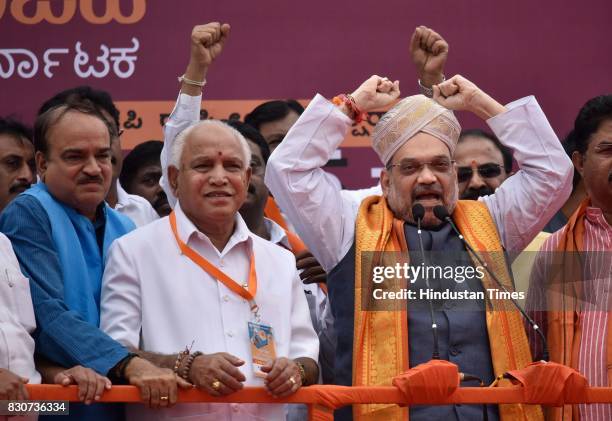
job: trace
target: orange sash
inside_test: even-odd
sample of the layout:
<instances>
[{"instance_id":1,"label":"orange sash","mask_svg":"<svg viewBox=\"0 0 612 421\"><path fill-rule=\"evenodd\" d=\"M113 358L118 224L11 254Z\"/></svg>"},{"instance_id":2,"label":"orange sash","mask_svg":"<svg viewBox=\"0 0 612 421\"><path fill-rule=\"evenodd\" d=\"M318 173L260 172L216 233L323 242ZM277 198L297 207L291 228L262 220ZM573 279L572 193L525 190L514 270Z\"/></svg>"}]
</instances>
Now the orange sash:
<instances>
[{"instance_id":1,"label":"orange sash","mask_svg":"<svg viewBox=\"0 0 612 421\"><path fill-rule=\"evenodd\" d=\"M292 232L287 228L287 224L282 215L277 205L272 196L269 196L264 211L264 215L281 226L285 233L291 249L290 251L295 255L296 254L307 250L306 246L299 236ZM327 295L328 292L326 283L318 283L321 290Z\"/></svg>"},{"instance_id":2,"label":"orange sash","mask_svg":"<svg viewBox=\"0 0 612 421\"><path fill-rule=\"evenodd\" d=\"M257 280L255 268L254 253L251 251L250 260L249 276L248 283L242 286L215 266L202 256L181 240L178 234L176 222L176 215L174 211L169 215L169 222L176 241L182 253L190 259L203 270L223 284L233 292L248 301L253 311L257 311L257 306L255 302L255 298L257 290Z\"/></svg>"},{"instance_id":3,"label":"orange sash","mask_svg":"<svg viewBox=\"0 0 612 421\"><path fill-rule=\"evenodd\" d=\"M371 196L362 201L356 223L355 284L355 313L353 355L353 385L390 385L393 377L409 369L408 352L408 333L407 312L406 308L395 311L367 311L362 309L362 298L371 294L370 283L362 284L362 251L407 251L402 221L395 220L383 197ZM487 307L486 319L495 376L511 370L522 368L531 363L530 351L521 316L517 311L505 311L494 304ZM453 218L464 237L476 251L497 252L482 257L509 290L513 290L496 227L485 205L476 201L458 201ZM395 405L383 404L353 405L354 419L358 421L408 419L408 410ZM540 406L517 405L499 405L502 420L539 420L543 418ZM495 288L493 281L487 275L483 280L484 288Z\"/></svg>"},{"instance_id":4,"label":"orange sash","mask_svg":"<svg viewBox=\"0 0 612 421\"><path fill-rule=\"evenodd\" d=\"M288 226L281 213L280 209L272 196L268 196L268 198L264 210L264 215L278 224L286 231L288 230Z\"/></svg>"},{"instance_id":5,"label":"orange sash","mask_svg":"<svg viewBox=\"0 0 612 421\"><path fill-rule=\"evenodd\" d=\"M578 363L581 340L580 310L576 298L581 296L580 289L583 283L583 266L578 258L579 252L584 251L584 236L586 212L591 203L588 196L573 214L563 229L557 249L555 259L560 260L561 268L557 277L553 279L552 287L547 289L547 300L554 310L547 312L547 337L551 360L571 367L578 370ZM550 408L547 414L547 419L558 420L579 420L578 405L567 405L562 408ZM608 386L612 386L612 312L608 312L608 329L606 335L606 350ZM575 291L566 295L566 288L571 288ZM563 291L554 291L556 287L563 288ZM565 302L559 302L561 296Z\"/></svg>"}]
</instances>

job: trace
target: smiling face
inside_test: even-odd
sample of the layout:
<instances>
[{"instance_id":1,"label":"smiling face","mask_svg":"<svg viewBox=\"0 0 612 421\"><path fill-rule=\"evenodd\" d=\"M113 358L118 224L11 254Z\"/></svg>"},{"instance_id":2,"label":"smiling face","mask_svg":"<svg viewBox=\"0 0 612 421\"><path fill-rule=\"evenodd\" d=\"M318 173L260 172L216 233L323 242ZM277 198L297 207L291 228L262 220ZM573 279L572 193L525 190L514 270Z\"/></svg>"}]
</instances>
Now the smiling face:
<instances>
[{"instance_id":1,"label":"smiling face","mask_svg":"<svg viewBox=\"0 0 612 421\"><path fill-rule=\"evenodd\" d=\"M181 155L180 170L170 165L169 170L169 178L182 209L192 222L204 233L216 230L217 226L225 226L233 223L235 214L245 201L251 173L249 163L245 161L245 152L240 141L230 129L218 126L207 125L194 128L185 141L184 147Z\"/></svg>"},{"instance_id":2,"label":"smiling face","mask_svg":"<svg viewBox=\"0 0 612 421\"><path fill-rule=\"evenodd\" d=\"M110 140L109 130L105 123L98 117L72 110L66 112L47 132L47 138L48 150L46 154L40 151L36 152L36 162L38 171L49 191L56 199L75 209L88 218L93 219L97 208L104 200L110 187L112 174Z\"/></svg>"},{"instance_id":3,"label":"smiling face","mask_svg":"<svg viewBox=\"0 0 612 421\"><path fill-rule=\"evenodd\" d=\"M449 149L442 141L426 133L419 132L397 150L391 159L385 170L381 173L381 185L388 204L396 218L415 223L412 213L412 206L419 202L425 209L425 215L422 221L422 227L436 227L442 223L433 215L433 208L438 205L444 205L450 214L454 209L457 199L457 184L455 167L451 160Z\"/></svg>"}]
</instances>

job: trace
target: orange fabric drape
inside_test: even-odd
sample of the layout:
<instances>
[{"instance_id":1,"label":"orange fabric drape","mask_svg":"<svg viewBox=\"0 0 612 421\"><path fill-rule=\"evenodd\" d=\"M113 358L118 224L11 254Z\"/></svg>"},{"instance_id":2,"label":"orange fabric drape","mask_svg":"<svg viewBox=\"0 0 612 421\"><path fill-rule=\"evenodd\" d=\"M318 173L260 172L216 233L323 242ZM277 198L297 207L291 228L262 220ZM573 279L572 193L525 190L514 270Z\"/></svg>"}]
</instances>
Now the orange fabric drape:
<instances>
[{"instance_id":1,"label":"orange fabric drape","mask_svg":"<svg viewBox=\"0 0 612 421\"><path fill-rule=\"evenodd\" d=\"M317 404L332 408L336 408L354 403L383 403L418 404L424 402L413 397L408 398L397 388L393 386L352 387L328 385L317 385L300 388L294 395L280 399L271 397L264 388L248 387L225 397L214 397L203 391L196 389L178 390L178 399L179 403L200 402L231 403L272 403L276 404L293 403ZM524 401L524 389L520 386L494 388L466 387L457 388L451 395L437 403L444 404L519 403ZM78 402L78 386L44 385L26 384L30 400L65 400L73 402ZM114 386L101 396L101 402L127 402L134 403L141 402L139 389L134 386ZM587 388L585 403L612 403L612 387L605 388Z\"/></svg>"},{"instance_id":2,"label":"orange fabric drape","mask_svg":"<svg viewBox=\"0 0 612 421\"><path fill-rule=\"evenodd\" d=\"M581 339L580 311L576 299L581 297L581 290L583 286L583 267L579 254L584 251L584 236L586 212L591 203L590 198L586 197L571 217L561 233L560 241L553 260L561 268L548 285L547 292L548 307L552 309L547 315L547 339L550 350L551 360L578 369L578 362ZM580 419L578 409L576 405L572 407L560 408L552 408L547 415L547 419L568 421ZM606 350L608 386L612 386L612 323L609 322L606 334ZM608 312L608 320L612 322L612 312ZM572 292L567 293L568 287Z\"/></svg>"},{"instance_id":3,"label":"orange fabric drape","mask_svg":"<svg viewBox=\"0 0 612 421\"><path fill-rule=\"evenodd\" d=\"M372 296L372 282L363 282L362 273L365 263L378 266L380 262L363 262L363 256L370 252L407 252L402 221L394 219L384 197L372 196L362 200L356 224L355 281L355 314L353 356L353 386L390 384L391 379L409 368L407 313L406 307L389 311L368 311L363 308L363 298ZM496 375L527 366L532 360L520 313L494 302L487 306L486 319L494 371ZM513 290L497 229L485 205L476 201L459 201L453 213L453 218L468 243L478 252L484 252L484 260L502 281L508 290ZM355 420L367 420L406 419L408 415L406 410L393 405L354 405L353 412ZM538 406L500 405L501 420L539 420L543 418L541 410ZM405 287L400 279L394 283L387 279L382 285L392 291L398 291ZM490 289L498 286L486 275L482 286ZM380 256L381 260L392 257L388 254ZM407 259L407 253L402 253L400 259Z\"/></svg>"},{"instance_id":4,"label":"orange fabric drape","mask_svg":"<svg viewBox=\"0 0 612 421\"><path fill-rule=\"evenodd\" d=\"M264 211L264 215L278 224L283 228L287 237L291 250L294 255L302 252L307 251L307 247L297 234L293 233L287 228L287 224L282 215L277 205L272 196L269 196ZM328 291L326 283L318 283L320 289L327 295Z\"/></svg>"},{"instance_id":5,"label":"orange fabric drape","mask_svg":"<svg viewBox=\"0 0 612 421\"><path fill-rule=\"evenodd\" d=\"M264 210L264 215L278 224L285 230L288 231L288 226L281 213L280 209L272 196L269 196L266 203Z\"/></svg>"},{"instance_id":6,"label":"orange fabric drape","mask_svg":"<svg viewBox=\"0 0 612 421\"><path fill-rule=\"evenodd\" d=\"M525 402L530 403L540 403L548 405L559 406L566 402L583 402L587 400L587 395L588 383L585 377L577 371L567 366L552 362L544 362L540 361L531 364L522 369L508 372L507 375L516 383L523 385L525 396Z\"/></svg>"}]
</instances>

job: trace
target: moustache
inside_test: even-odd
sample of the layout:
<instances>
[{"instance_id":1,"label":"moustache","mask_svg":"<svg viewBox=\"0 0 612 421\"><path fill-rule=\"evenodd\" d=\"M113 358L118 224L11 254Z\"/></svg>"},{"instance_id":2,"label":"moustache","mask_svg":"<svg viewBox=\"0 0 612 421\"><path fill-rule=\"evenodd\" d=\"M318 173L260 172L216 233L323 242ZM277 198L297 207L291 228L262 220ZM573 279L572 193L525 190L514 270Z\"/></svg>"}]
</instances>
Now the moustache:
<instances>
[{"instance_id":1,"label":"moustache","mask_svg":"<svg viewBox=\"0 0 612 421\"><path fill-rule=\"evenodd\" d=\"M92 183L103 184L104 180L102 177L98 176L93 176L91 177L87 176L81 178L77 180L77 184L81 185L82 184L88 184Z\"/></svg>"},{"instance_id":2,"label":"moustache","mask_svg":"<svg viewBox=\"0 0 612 421\"><path fill-rule=\"evenodd\" d=\"M27 182L18 182L14 184L9 188L9 193L13 194L18 193L20 193L30 188L31 184Z\"/></svg>"},{"instance_id":3,"label":"moustache","mask_svg":"<svg viewBox=\"0 0 612 421\"><path fill-rule=\"evenodd\" d=\"M471 188L466 189L462 195L461 194L461 199L466 200L476 200L480 197L490 195L494 193L494 189L488 186L484 186L477 189Z\"/></svg>"},{"instance_id":4,"label":"moustache","mask_svg":"<svg viewBox=\"0 0 612 421\"><path fill-rule=\"evenodd\" d=\"M444 197L443 192L441 186L435 185L432 186L416 185L411 194L412 200L414 202L418 196L429 194L434 194L438 195L442 198Z\"/></svg>"}]
</instances>

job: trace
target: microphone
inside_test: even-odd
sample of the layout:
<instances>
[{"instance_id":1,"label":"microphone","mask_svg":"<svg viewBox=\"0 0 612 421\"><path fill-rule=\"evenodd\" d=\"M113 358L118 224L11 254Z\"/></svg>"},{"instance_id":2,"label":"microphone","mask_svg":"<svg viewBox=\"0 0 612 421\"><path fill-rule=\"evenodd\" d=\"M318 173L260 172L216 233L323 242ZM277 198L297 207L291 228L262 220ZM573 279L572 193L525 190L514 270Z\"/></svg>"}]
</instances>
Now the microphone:
<instances>
[{"instance_id":1,"label":"microphone","mask_svg":"<svg viewBox=\"0 0 612 421\"><path fill-rule=\"evenodd\" d=\"M417 222L417 230L421 254L424 263L426 259L421 232L421 222L425 214L425 209L422 205L417 203L412 208L412 213L413 217ZM432 326L433 344L432 359L436 360L440 360L439 350L437 324L435 318L432 302L430 298L428 301ZM425 282L428 289L430 288L428 277L425 275Z\"/></svg>"},{"instance_id":2,"label":"microphone","mask_svg":"<svg viewBox=\"0 0 612 421\"><path fill-rule=\"evenodd\" d=\"M459 231L452 220L448 211L443 205L438 205L434 207L433 212L436 217L442 221L448 222L453 230L458 236L468 250L470 252L474 255L479 264L484 267L487 272L500 288L505 292L511 294L495 274L489 269L487 263L483 261ZM543 345L543 351L542 360L549 361L549 352L546 337L534 320L530 317L527 314L514 299L509 296L510 300L533 329L541 338Z\"/></svg>"}]
</instances>

